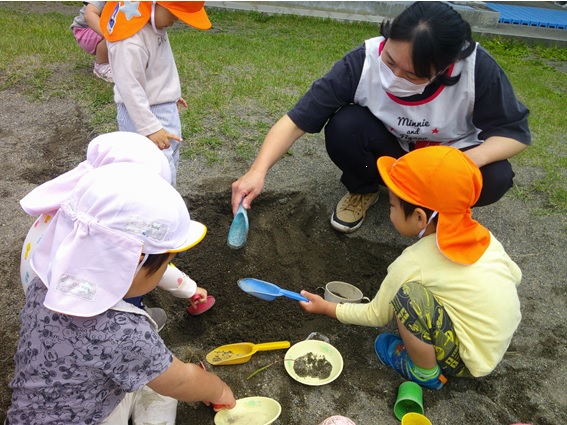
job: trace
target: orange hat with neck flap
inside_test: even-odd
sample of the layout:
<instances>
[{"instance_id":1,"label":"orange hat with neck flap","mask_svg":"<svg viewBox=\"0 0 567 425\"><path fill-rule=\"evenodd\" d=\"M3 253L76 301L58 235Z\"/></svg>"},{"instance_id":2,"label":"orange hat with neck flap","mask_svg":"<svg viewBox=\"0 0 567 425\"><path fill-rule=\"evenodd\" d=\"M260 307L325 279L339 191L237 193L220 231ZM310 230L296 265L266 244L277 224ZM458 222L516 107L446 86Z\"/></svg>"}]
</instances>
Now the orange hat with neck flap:
<instances>
[{"instance_id":1,"label":"orange hat with neck flap","mask_svg":"<svg viewBox=\"0 0 567 425\"><path fill-rule=\"evenodd\" d=\"M442 253L450 260L465 265L473 264L483 255L490 243L490 234L488 230L472 218L471 206L475 204L480 195L482 187L482 173L466 154L455 148L444 146L433 146L412 151L397 159L390 157L380 157L377 162L379 172L386 186L398 197L412 204L439 212L436 232L437 244Z\"/></svg>"},{"instance_id":2,"label":"orange hat with neck flap","mask_svg":"<svg viewBox=\"0 0 567 425\"><path fill-rule=\"evenodd\" d=\"M112 42L123 40L137 33L150 19L154 2L148 1L122 1L118 2L114 1L108 1L105 5L100 18L100 28L106 40ZM205 30L211 28L211 23L204 8L204 1L157 1L156 3L164 7L181 20L187 24L198 29Z\"/></svg>"}]
</instances>

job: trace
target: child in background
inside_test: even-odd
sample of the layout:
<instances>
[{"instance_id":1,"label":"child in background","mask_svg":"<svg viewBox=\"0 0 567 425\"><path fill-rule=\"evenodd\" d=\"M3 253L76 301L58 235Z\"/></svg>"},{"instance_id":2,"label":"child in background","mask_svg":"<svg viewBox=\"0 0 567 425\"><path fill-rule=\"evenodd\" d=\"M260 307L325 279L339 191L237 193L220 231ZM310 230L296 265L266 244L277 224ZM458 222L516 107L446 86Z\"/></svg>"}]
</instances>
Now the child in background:
<instances>
[{"instance_id":1,"label":"child in background","mask_svg":"<svg viewBox=\"0 0 567 425\"><path fill-rule=\"evenodd\" d=\"M105 4L105 1L95 1L93 2L85 1L83 6L79 12L79 16L75 17L73 22L70 27L79 46L86 52L95 56L95 61L93 71L94 75L108 82L113 82L112 73L109 62L107 44L101 32L99 23L101 14Z\"/></svg>"},{"instance_id":2,"label":"child in background","mask_svg":"<svg viewBox=\"0 0 567 425\"><path fill-rule=\"evenodd\" d=\"M43 235L51 219L59 209L62 203L68 200L78 181L86 174L96 168L115 163L136 163L144 166L148 173L159 176L169 183L171 182L171 173L167 160L157 147L148 139L135 133L125 132L115 132L97 136L88 145L86 160L73 169L35 188L20 201L21 206L28 214L38 217L30 229L23 244L20 267L21 281L25 292L31 281L36 275L31 267L30 260L36 245ZM194 307L207 301L207 291L197 286L196 282L177 268L169 265L167 272L157 285L161 288L167 290L176 297L186 299ZM139 303L140 299L136 298L133 303L147 312L158 325L158 332L162 329L168 317L163 309L156 307L146 307ZM190 299L197 294L197 300Z\"/></svg>"},{"instance_id":3,"label":"child in background","mask_svg":"<svg viewBox=\"0 0 567 425\"><path fill-rule=\"evenodd\" d=\"M68 199L62 203L31 257L31 265L37 276L30 282L21 316L22 328L15 358L16 368L10 387L13 391L6 422L11 425L88 424L127 425L130 418L135 425L175 424L177 401L214 403L230 408L236 406L232 390L215 375L194 364L182 362L173 355L158 334L155 324L145 311L123 301L125 297L144 295L155 288L176 253L190 249L202 239L206 230L205 226L190 219L184 200L168 182L147 171L146 166L129 163L116 163L99 167L86 174L78 181Z\"/></svg>"},{"instance_id":4,"label":"child in background","mask_svg":"<svg viewBox=\"0 0 567 425\"><path fill-rule=\"evenodd\" d=\"M211 24L203 7L204 2L107 2L101 17L101 30L108 42L109 56L115 85L114 90L114 98L117 105L117 122L120 130L136 132L151 139L166 155L170 163L172 174L172 183L175 187L181 137L181 126L179 112L181 106L188 107L181 95L180 80L166 30L179 19L197 29L209 29Z\"/></svg>"},{"instance_id":5,"label":"child in background","mask_svg":"<svg viewBox=\"0 0 567 425\"><path fill-rule=\"evenodd\" d=\"M482 187L482 174L467 155L453 147L435 146L415 150L399 158L381 157L377 162L380 175L389 189L390 205L390 219L398 232L405 236L421 238L415 244L405 249L391 265L374 299L368 304L334 304L306 291L300 292L311 301L299 303L306 312L328 315L344 323L378 327L396 320L399 336L389 333L380 334L375 342L375 350L381 362L391 367L405 378L431 389L440 389L446 381L446 376L479 377L489 374L500 362L508 347L521 318L517 287L521 280L521 272L489 230L472 219L471 207L478 200Z\"/></svg>"}]
</instances>

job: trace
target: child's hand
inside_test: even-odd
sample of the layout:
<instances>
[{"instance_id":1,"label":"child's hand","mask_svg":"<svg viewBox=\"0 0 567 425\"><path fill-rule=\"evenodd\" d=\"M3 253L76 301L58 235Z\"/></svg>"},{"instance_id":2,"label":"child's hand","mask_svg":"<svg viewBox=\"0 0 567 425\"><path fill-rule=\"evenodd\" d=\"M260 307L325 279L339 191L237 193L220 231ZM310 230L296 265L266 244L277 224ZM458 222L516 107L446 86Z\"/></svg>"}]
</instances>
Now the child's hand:
<instances>
[{"instance_id":1,"label":"child's hand","mask_svg":"<svg viewBox=\"0 0 567 425\"><path fill-rule=\"evenodd\" d=\"M207 292L208 291L203 288L199 287L197 287L194 295L188 300L190 305L195 308L198 304L206 303L207 299Z\"/></svg>"},{"instance_id":2,"label":"child's hand","mask_svg":"<svg viewBox=\"0 0 567 425\"><path fill-rule=\"evenodd\" d=\"M204 404L208 406L212 405L214 411L217 412L225 408L229 408L230 409L234 407L235 403L234 401L234 405L226 405L223 403L216 403L204 402ZM231 391L229 387L223 382L221 383L224 385L222 394L221 395L221 399L224 395L224 387L228 388L229 391ZM205 371L206 371L206 367L202 361L200 361L200 367ZM234 399L234 396L231 397Z\"/></svg>"},{"instance_id":3,"label":"child's hand","mask_svg":"<svg viewBox=\"0 0 567 425\"><path fill-rule=\"evenodd\" d=\"M213 408L215 412L217 412L222 409L225 408L231 409L235 407L236 401L232 392L230 388L222 381L223 388L222 393L220 398L213 403Z\"/></svg>"},{"instance_id":4,"label":"child's hand","mask_svg":"<svg viewBox=\"0 0 567 425\"><path fill-rule=\"evenodd\" d=\"M176 103L177 105L178 111L181 112L182 107L187 108L188 106L187 102L181 97Z\"/></svg>"},{"instance_id":5,"label":"child's hand","mask_svg":"<svg viewBox=\"0 0 567 425\"><path fill-rule=\"evenodd\" d=\"M172 134L167 132L162 128L156 132L151 134L147 136L158 148L162 150L170 147L170 143L169 139L175 140L179 142L183 142L182 141L181 137Z\"/></svg>"},{"instance_id":6,"label":"child's hand","mask_svg":"<svg viewBox=\"0 0 567 425\"><path fill-rule=\"evenodd\" d=\"M316 314L326 315L333 318L336 318L336 303L331 302L327 301L317 294L313 294L307 291L303 290L299 293L308 299L309 299L309 302L299 301L300 305L306 312Z\"/></svg>"}]
</instances>

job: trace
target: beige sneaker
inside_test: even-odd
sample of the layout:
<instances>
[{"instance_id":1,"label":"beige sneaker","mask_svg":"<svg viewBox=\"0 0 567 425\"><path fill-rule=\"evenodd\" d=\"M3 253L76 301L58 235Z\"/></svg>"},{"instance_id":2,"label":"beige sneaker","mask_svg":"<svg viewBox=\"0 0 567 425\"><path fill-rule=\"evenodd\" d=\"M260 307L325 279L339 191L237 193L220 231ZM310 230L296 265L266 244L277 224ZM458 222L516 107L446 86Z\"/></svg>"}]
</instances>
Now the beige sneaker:
<instances>
[{"instance_id":1,"label":"beige sneaker","mask_svg":"<svg viewBox=\"0 0 567 425\"><path fill-rule=\"evenodd\" d=\"M379 192L364 194L355 194L347 192L339 202L331 217L331 226L339 232L348 233L356 231L362 224L366 215L368 208L374 204L378 199Z\"/></svg>"}]
</instances>

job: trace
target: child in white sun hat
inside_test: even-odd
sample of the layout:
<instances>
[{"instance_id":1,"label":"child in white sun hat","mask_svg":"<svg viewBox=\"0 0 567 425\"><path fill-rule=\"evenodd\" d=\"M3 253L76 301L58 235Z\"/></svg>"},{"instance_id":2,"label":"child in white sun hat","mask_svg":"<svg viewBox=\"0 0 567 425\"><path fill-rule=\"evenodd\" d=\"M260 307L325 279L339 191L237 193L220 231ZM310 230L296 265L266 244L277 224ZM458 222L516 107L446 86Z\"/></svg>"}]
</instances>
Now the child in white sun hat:
<instances>
[{"instance_id":1,"label":"child in white sun hat","mask_svg":"<svg viewBox=\"0 0 567 425\"><path fill-rule=\"evenodd\" d=\"M73 169L39 186L33 190L20 201L22 207L28 214L38 217L31 227L24 242L21 257L20 267L21 281L25 292L35 274L31 267L30 260L36 244L42 237L51 219L64 201L68 200L77 182L86 174L96 168L115 163L133 163L143 165L148 173L161 177L170 184L171 180L171 171L167 160L158 148L147 138L132 132L114 132L98 136L90 142L87 151L86 159ZM198 308L199 304L207 302L207 292L180 270L170 265L167 270L166 276L161 280L158 286L163 289L167 290L176 297L190 300L191 308ZM144 307L158 324L159 331L166 324L166 312L157 307ZM130 300L134 304L141 308L140 297Z\"/></svg>"},{"instance_id":2,"label":"child in white sun hat","mask_svg":"<svg viewBox=\"0 0 567 425\"><path fill-rule=\"evenodd\" d=\"M78 423L127 424L130 418L134 424L175 424L177 399L187 402L200 401L234 407L235 401L232 391L221 379L193 364L185 364L174 356L157 333L156 325L145 311L123 301L125 297L144 295L155 288L176 253L187 250L201 241L207 231L205 226L191 219L182 197L167 181L147 171L145 166L129 163L117 163L99 167L87 173L77 182L68 199L63 201L31 256L31 266L37 276L30 282L21 316L22 328L15 358L16 368L10 387L13 392L6 424Z\"/></svg>"}]
</instances>

